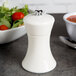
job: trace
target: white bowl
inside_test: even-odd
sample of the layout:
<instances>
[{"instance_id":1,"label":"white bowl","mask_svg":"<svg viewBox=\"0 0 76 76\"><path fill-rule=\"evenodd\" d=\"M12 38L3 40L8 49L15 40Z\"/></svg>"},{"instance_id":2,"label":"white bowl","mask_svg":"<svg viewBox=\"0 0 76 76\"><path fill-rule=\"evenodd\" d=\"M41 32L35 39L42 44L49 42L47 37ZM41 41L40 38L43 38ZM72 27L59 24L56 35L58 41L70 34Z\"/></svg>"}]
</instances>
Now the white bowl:
<instances>
[{"instance_id":1,"label":"white bowl","mask_svg":"<svg viewBox=\"0 0 76 76\"><path fill-rule=\"evenodd\" d=\"M3 31L0 31L0 44L1 44L7 43L13 41L21 37L26 34L26 32L25 25L18 27L7 30ZM29 14L34 12L34 11L29 9Z\"/></svg>"},{"instance_id":2,"label":"white bowl","mask_svg":"<svg viewBox=\"0 0 76 76\"><path fill-rule=\"evenodd\" d=\"M0 31L0 44L2 44L10 42L15 40L21 37L26 34L26 31L24 25L19 27L18 27L7 30L3 31Z\"/></svg>"},{"instance_id":3,"label":"white bowl","mask_svg":"<svg viewBox=\"0 0 76 76\"><path fill-rule=\"evenodd\" d=\"M69 16L76 15L76 11L75 13L69 13L64 15L63 18L66 24L67 31L69 35L72 40L76 41L76 23L69 21L67 19Z\"/></svg>"}]
</instances>

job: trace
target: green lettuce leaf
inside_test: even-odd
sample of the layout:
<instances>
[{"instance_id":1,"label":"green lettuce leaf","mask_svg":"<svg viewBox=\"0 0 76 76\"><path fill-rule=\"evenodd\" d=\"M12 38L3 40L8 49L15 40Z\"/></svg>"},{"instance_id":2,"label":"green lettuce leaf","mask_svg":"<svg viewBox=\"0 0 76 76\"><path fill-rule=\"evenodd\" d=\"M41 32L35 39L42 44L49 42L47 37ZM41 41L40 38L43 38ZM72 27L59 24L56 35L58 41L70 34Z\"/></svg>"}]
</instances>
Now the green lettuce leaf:
<instances>
[{"instance_id":1,"label":"green lettuce leaf","mask_svg":"<svg viewBox=\"0 0 76 76\"><path fill-rule=\"evenodd\" d=\"M15 21L14 20L12 28L15 28L19 26L19 24L23 24L23 19Z\"/></svg>"},{"instance_id":2,"label":"green lettuce leaf","mask_svg":"<svg viewBox=\"0 0 76 76\"><path fill-rule=\"evenodd\" d=\"M11 28L11 25L8 20L7 20L3 18L0 20L0 25L5 25L9 28Z\"/></svg>"}]
</instances>

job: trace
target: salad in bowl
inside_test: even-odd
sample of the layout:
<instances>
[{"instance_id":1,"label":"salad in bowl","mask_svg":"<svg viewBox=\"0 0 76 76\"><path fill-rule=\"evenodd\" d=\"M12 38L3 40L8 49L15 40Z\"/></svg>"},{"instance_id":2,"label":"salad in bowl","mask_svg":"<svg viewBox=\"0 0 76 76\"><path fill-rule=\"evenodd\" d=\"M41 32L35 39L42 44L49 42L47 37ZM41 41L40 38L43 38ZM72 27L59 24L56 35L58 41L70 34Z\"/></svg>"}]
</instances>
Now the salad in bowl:
<instances>
[{"instance_id":1,"label":"salad in bowl","mask_svg":"<svg viewBox=\"0 0 76 76\"><path fill-rule=\"evenodd\" d=\"M22 8L19 9L16 7L10 9L6 7L3 5L4 6L0 6L0 30L6 30L18 27L24 25L23 20L24 16L25 16L29 13L28 10L28 5L26 5Z\"/></svg>"},{"instance_id":2,"label":"salad in bowl","mask_svg":"<svg viewBox=\"0 0 76 76\"><path fill-rule=\"evenodd\" d=\"M26 29L25 29L23 20L24 16L28 15L29 13L28 9L29 11L28 6L29 5L25 5L23 8L19 8L15 7L10 9L6 7L3 5L4 6L0 6L0 44L2 44L10 42L15 40L21 37L26 34Z\"/></svg>"}]
</instances>

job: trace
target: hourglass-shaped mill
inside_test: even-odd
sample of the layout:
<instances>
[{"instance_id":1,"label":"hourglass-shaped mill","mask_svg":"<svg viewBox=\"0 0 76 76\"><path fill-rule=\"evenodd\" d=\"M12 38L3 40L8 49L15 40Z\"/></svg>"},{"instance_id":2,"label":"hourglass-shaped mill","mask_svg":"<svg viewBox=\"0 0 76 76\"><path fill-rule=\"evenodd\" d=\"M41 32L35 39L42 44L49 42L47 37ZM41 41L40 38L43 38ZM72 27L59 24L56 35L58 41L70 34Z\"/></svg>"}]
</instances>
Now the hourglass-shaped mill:
<instances>
[{"instance_id":1,"label":"hourglass-shaped mill","mask_svg":"<svg viewBox=\"0 0 76 76\"><path fill-rule=\"evenodd\" d=\"M36 10L35 13L27 15L26 17L25 15L24 22L26 29L28 37L28 46L26 55L22 62L22 64L23 68L31 72L38 73L44 73L50 71L54 69L56 65L56 62L52 55L50 47L50 36L54 22L55 20L53 16L47 14L43 14L41 10L39 11L40 10Z\"/></svg>"}]
</instances>

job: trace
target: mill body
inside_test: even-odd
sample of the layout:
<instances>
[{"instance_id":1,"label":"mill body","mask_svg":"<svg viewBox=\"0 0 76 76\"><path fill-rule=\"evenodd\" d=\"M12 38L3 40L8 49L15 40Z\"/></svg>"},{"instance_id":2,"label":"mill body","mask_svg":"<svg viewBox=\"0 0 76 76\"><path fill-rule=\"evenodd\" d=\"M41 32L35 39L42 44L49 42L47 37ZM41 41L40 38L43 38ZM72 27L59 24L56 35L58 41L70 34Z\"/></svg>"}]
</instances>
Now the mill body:
<instances>
[{"instance_id":1,"label":"mill body","mask_svg":"<svg viewBox=\"0 0 76 76\"><path fill-rule=\"evenodd\" d=\"M31 72L38 73L43 73L48 72L52 70L56 67L56 62L51 52L50 41L50 37L53 25L55 20L53 16L46 14L37 15L33 14L30 14L24 18L24 23L26 28L28 39L28 46L26 55L23 60L22 63L23 68Z\"/></svg>"}]
</instances>

